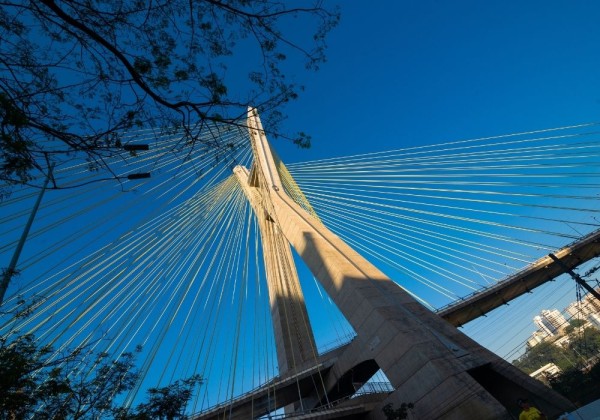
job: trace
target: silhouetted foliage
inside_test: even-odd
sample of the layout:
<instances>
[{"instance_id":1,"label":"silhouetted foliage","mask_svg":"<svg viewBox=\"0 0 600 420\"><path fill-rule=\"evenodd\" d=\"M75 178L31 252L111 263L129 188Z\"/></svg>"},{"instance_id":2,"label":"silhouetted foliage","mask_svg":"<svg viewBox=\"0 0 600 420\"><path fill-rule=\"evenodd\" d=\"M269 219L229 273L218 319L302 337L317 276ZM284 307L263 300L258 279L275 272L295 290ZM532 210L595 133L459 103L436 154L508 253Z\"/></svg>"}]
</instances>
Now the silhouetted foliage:
<instances>
[{"instance_id":1,"label":"silhouetted foliage","mask_svg":"<svg viewBox=\"0 0 600 420\"><path fill-rule=\"evenodd\" d=\"M600 331L595 328L585 328L579 335L576 331L571 335L571 339L569 345L569 349L574 352L576 357L584 360L595 356L600 355Z\"/></svg>"},{"instance_id":2,"label":"silhouetted foliage","mask_svg":"<svg viewBox=\"0 0 600 420\"><path fill-rule=\"evenodd\" d=\"M12 335L12 339L2 338L0 342L0 410L0 418L26 418L35 414L35 419L78 418L86 417L95 418L112 409L115 396L132 388L137 377L133 370L133 355L129 353L124 354L117 360L109 360L108 355L103 353L95 355L86 349L78 348L59 357L49 345L39 346L31 334L19 336Z\"/></svg>"},{"instance_id":3,"label":"silhouetted foliage","mask_svg":"<svg viewBox=\"0 0 600 420\"><path fill-rule=\"evenodd\" d=\"M566 371L575 367L585 367L591 359L600 355L600 331L593 327L589 327L584 329L573 329L569 335L569 341L565 348L550 342L543 342L526 351L522 356L512 362L513 364L527 373L531 373L543 366L549 363L553 363L559 367L562 371ZM576 326L580 326L580 323L575 323Z\"/></svg>"},{"instance_id":4,"label":"silhouetted foliage","mask_svg":"<svg viewBox=\"0 0 600 420\"><path fill-rule=\"evenodd\" d=\"M573 332L575 329L580 327L584 325L585 324L585 320L579 319L574 319L576 318L569 320L569 324L565 329L565 333L569 334Z\"/></svg>"},{"instance_id":5,"label":"silhouetted foliage","mask_svg":"<svg viewBox=\"0 0 600 420\"><path fill-rule=\"evenodd\" d=\"M562 370L568 369L574 365L575 361L572 356L571 352L567 351L556 345L548 342L543 342L526 351L519 359L513 361L513 364L527 373L531 373L543 366L549 363L553 363L559 367Z\"/></svg>"},{"instance_id":6,"label":"silhouetted foliage","mask_svg":"<svg viewBox=\"0 0 600 420\"><path fill-rule=\"evenodd\" d=\"M147 391L147 402L138 405L135 410L117 409L115 412L115 418L123 420L146 420L165 419L169 420L176 419L183 419L187 418L185 411L187 404L192 396L196 386L202 384L202 377L199 375L195 375L187 379L179 380L166 387L156 388L152 388Z\"/></svg>"},{"instance_id":7,"label":"silhouetted foliage","mask_svg":"<svg viewBox=\"0 0 600 420\"><path fill-rule=\"evenodd\" d=\"M600 397L600 351L600 331L592 327L581 329L585 322L574 320L570 322L573 327L568 335L569 341L566 349L550 342L542 342L530 349L518 359L512 363L527 373L531 373L549 363L553 363L561 369L561 373L547 378L551 387L574 402L581 405L586 404Z\"/></svg>"},{"instance_id":8,"label":"silhouetted foliage","mask_svg":"<svg viewBox=\"0 0 600 420\"><path fill-rule=\"evenodd\" d=\"M195 389L203 381L199 374L186 379L177 381L166 387L148 390L147 402L140 404L134 411L119 407L118 397L133 388L138 380L133 353L124 353L114 361L105 353L96 354L86 347L78 347L72 350L55 351L50 345L40 345L32 334L22 334L9 328L0 338L0 419L19 419L24 418L47 419L109 418L166 419L185 419L185 409ZM28 310L23 310L14 319L30 315Z\"/></svg>"},{"instance_id":9,"label":"silhouetted foliage","mask_svg":"<svg viewBox=\"0 0 600 420\"><path fill-rule=\"evenodd\" d=\"M398 409L394 409L392 402L383 406L382 410L387 420L402 420L408 418L408 413L410 409L414 408L414 405L411 403L402 403Z\"/></svg>"},{"instance_id":10,"label":"silhouetted foliage","mask_svg":"<svg viewBox=\"0 0 600 420\"><path fill-rule=\"evenodd\" d=\"M600 362L597 362L587 373L579 369L570 369L565 371L560 374L550 378L550 384L553 389L565 396L579 406L587 404L600 398Z\"/></svg>"},{"instance_id":11,"label":"silhouetted foliage","mask_svg":"<svg viewBox=\"0 0 600 420\"><path fill-rule=\"evenodd\" d=\"M200 137L199 133L208 121L240 125L248 104L259 108L263 117L276 121L283 117L278 107L296 97L300 88L286 74L299 68L316 69L325 59L325 36L338 21L339 12L322 7L318 0L313 7L304 2L245 0L175 0L156 2L133 0L92 0L79 2L60 0L12 0L0 5L0 167L0 180L16 183L29 182L37 169L45 175L51 162L70 160L77 156L87 158L91 169L105 166L105 158L121 152L123 130L135 128L176 128L185 134L182 144L222 154L227 150L217 137ZM306 145L307 135L301 134L291 140L302 146ZM232 63L239 53L244 57Z\"/></svg>"}]
</instances>

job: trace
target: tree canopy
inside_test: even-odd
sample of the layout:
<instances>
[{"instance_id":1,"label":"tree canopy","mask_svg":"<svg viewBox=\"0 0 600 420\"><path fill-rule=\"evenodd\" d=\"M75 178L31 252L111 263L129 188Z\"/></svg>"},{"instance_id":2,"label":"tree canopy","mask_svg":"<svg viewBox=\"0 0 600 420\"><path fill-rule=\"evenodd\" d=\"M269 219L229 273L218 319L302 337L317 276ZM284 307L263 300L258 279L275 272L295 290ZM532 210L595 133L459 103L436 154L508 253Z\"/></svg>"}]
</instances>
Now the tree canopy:
<instances>
[{"instance_id":1,"label":"tree canopy","mask_svg":"<svg viewBox=\"0 0 600 420\"><path fill-rule=\"evenodd\" d=\"M568 398L579 406L587 404L600 398L600 387L597 386L600 381L600 362L597 362L591 369L584 371L574 368L565 371L554 377L550 378L550 385L555 390Z\"/></svg>"},{"instance_id":2,"label":"tree canopy","mask_svg":"<svg viewBox=\"0 0 600 420\"><path fill-rule=\"evenodd\" d=\"M325 59L325 36L337 23L339 15L336 9L325 8L320 0L309 6L304 2L249 0L181 0L159 1L125 0L14 0L1 3L0 12L0 179L9 183L26 183L39 174L46 174L51 163L68 161L78 156L87 159L92 169L104 166L104 159L121 151L123 130L174 127L184 133L182 144L198 149L219 151L222 147L216 138L201 137L199 133L211 121L237 125L249 105L259 108L263 117L274 124L283 116L278 107L296 97L301 88L290 77L302 62L307 69L316 69ZM309 139L301 133L290 138L302 147Z\"/></svg>"},{"instance_id":3,"label":"tree canopy","mask_svg":"<svg viewBox=\"0 0 600 420\"><path fill-rule=\"evenodd\" d=\"M531 373L543 366L549 363L553 363L559 367L562 370L568 369L574 365L575 361L572 357L572 353L550 342L543 342L538 344L534 347L528 350L518 359L512 363L527 373Z\"/></svg>"},{"instance_id":4,"label":"tree canopy","mask_svg":"<svg viewBox=\"0 0 600 420\"><path fill-rule=\"evenodd\" d=\"M79 347L59 353L50 346L39 344L32 334L21 335L14 330L0 337L0 419L31 418L41 419L80 418L109 418L146 420L155 419L187 419L186 408L196 389L202 382L201 375L195 375L160 388L152 388L147 391L147 399L132 409L119 406L119 396L135 387L138 375L134 367L135 357L134 353L125 353L113 361L106 353L95 354L88 348Z\"/></svg>"},{"instance_id":5,"label":"tree canopy","mask_svg":"<svg viewBox=\"0 0 600 420\"><path fill-rule=\"evenodd\" d=\"M582 326L587 322L585 321L586 320L573 318L574 319L569 320L569 324L565 329L565 333L570 334L577 328L578 328Z\"/></svg>"},{"instance_id":6,"label":"tree canopy","mask_svg":"<svg viewBox=\"0 0 600 420\"><path fill-rule=\"evenodd\" d=\"M543 366L549 363L554 363L563 371L571 369L577 366L585 366L590 359L600 355L600 331L593 327L589 327L579 331L572 331L569 335L569 344L564 348L550 342L543 342L526 351L522 356L512 362L513 364L527 373L531 373ZM580 325L580 323L575 323L575 325Z\"/></svg>"},{"instance_id":7,"label":"tree canopy","mask_svg":"<svg viewBox=\"0 0 600 420\"><path fill-rule=\"evenodd\" d=\"M572 329L569 335L569 341L566 347L561 347L551 342L543 342L526 351L521 357L513 361L513 364L527 373L531 373L549 363L553 363L559 367L562 372L549 378L551 387L577 404L586 404L600 397L600 388L596 386L600 377L600 331L594 327L581 328L585 323L578 320L571 320Z\"/></svg>"}]
</instances>

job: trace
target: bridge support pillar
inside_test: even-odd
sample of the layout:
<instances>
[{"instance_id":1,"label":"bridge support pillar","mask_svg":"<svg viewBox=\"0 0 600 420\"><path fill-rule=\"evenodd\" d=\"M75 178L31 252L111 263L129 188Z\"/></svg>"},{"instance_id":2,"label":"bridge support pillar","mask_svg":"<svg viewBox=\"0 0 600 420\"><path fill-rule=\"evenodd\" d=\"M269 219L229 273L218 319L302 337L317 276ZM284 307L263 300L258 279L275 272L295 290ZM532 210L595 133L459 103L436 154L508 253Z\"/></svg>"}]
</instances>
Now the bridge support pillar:
<instances>
[{"instance_id":1,"label":"bridge support pillar","mask_svg":"<svg viewBox=\"0 0 600 420\"><path fill-rule=\"evenodd\" d=\"M261 237L272 319L275 332L275 342L277 351L279 372L283 375L309 361L315 360L317 356L316 347L304 301L304 297L301 288L289 243L271 217L269 209L261 199L258 188L249 185L247 173L243 171L244 180L240 182L245 193L250 202L257 217Z\"/></svg>"},{"instance_id":2,"label":"bridge support pillar","mask_svg":"<svg viewBox=\"0 0 600 420\"><path fill-rule=\"evenodd\" d=\"M279 227L269 215L273 212L268 202L262 199L260 192L264 187L259 179L251 177L247 172L236 170L240 184L257 217L262 245L263 256L268 288L271 313L278 364L279 376L287 376L295 374L297 369L317 360L317 351L308 316L303 295L289 242L282 234ZM286 407L286 413L305 409L303 401L299 401Z\"/></svg>"},{"instance_id":3,"label":"bridge support pillar","mask_svg":"<svg viewBox=\"0 0 600 420\"><path fill-rule=\"evenodd\" d=\"M515 401L520 397L528 398L551 417L573 408L570 402L481 346L423 306L287 196L281 183L270 148L255 110L250 110L248 122L252 137L255 156L254 176L262 177L261 199L269 203L266 207L270 217L324 288L357 333L357 338L337 360L326 381L326 387L332 389L350 371L358 366L375 366L382 369L396 390L381 405L392 402L398 408L403 401L415 404L416 418L433 419L509 419L519 411ZM245 168L237 167L234 171L242 181L248 183L251 177ZM372 418L384 418L380 408L372 411Z\"/></svg>"}]
</instances>

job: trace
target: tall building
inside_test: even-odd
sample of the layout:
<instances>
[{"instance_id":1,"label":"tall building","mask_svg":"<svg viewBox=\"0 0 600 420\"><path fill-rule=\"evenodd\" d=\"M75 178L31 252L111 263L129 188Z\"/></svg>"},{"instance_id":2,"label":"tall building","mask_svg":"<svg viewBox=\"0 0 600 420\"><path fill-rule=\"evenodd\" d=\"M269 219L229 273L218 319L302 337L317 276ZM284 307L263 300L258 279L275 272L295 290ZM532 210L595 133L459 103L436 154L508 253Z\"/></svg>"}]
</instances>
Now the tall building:
<instances>
[{"instance_id":1,"label":"tall building","mask_svg":"<svg viewBox=\"0 0 600 420\"><path fill-rule=\"evenodd\" d=\"M585 320L587 315L588 309L581 301L571 302L571 304L565 308L565 312L569 315L570 319L578 319Z\"/></svg>"},{"instance_id":2,"label":"tall building","mask_svg":"<svg viewBox=\"0 0 600 420\"><path fill-rule=\"evenodd\" d=\"M565 310L573 319L577 319L586 320L589 316L593 314L600 315L600 301L590 293L588 293L579 301L574 302L569 305ZM600 287L596 290L600 292Z\"/></svg>"},{"instance_id":3,"label":"tall building","mask_svg":"<svg viewBox=\"0 0 600 420\"><path fill-rule=\"evenodd\" d=\"M588 320L592 325L598 329L600 329L600 315L593 313L595 314L591 314L588 316Z\"/></svg>"},{"instance_id":4,"label":"tall building","mask_svg":"<svg viewBox=\"0 0 600 420\"><path fill-rule=\"evenodd\" d=\"M557 331L557 329L549 322L543 317L539 315L533 318L534 323L540 330L542 332L547 336L552 336L556 335Z\"/></svg>"},{"instance_id":5,"label":"tall building","mask_svg":"<svg viewBox=\"0 0 600 420\"><path fill-rule=\"evenodd\" d=\"M544 341L545 337L549 336L548 335L545 331L538 330L538 331L533 332L531 336L526 343L527 349L531 349L532 348L536 345Z\"/></svg>"},{"instance_id":6,"label":"tall building","mask_svg":"<svg viewBox=\"0 0 600 420\"><path fill-rule=\"evenodd\" d=\"M600 300L599 300L594 296L590 293L588 293L582 300L582 301L591 313L599 314L600 316ZM600 293L600 288L596 288L596 292Z\"/></svg>"},{"instance_id":7,"label":"tall building","mask_svg":"<svg viewBox=\"0 0 600 420\"><path fill-rule=\"evenodd\" d=\"M568 346L570 337L566 336L559 338L567 333L563 329L570 324L558 309L542 310L539 315L535 316L533 320L538 330L532 333L526 344L527 349L531 349L539 343L547 341L563 347ZM593 326L600 329L600 300L596 299L592 294L587 294L581 301L577 301L570 304L565 310L565 312L570 321L575 320L580 320L584 323L582 328ZM596 290L600 293L600 287Z\"/></svg>"},{"instance_id":8,"label":"tall building","mask_svg":"<svg viewBox=\"0 0 600 420\"><path fill-rule=\"evenodd\" d=\"M537 316L533 318L534 322L540 329L542 331L551 336L557 335L560 329L567 325L568 325L566 320L564 316L556 309L551 310L544 310Z\"/></svg>"}]
</instances>

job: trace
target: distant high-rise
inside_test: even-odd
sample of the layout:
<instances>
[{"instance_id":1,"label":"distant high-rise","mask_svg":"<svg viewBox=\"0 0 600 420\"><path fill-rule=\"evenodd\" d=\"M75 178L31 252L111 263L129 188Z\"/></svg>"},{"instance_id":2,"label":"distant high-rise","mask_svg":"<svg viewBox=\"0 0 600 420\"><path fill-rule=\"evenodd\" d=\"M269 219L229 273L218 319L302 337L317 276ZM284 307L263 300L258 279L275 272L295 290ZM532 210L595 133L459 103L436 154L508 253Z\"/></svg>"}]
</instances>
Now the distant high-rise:
<instances>
[{"instance_id":1,"label":"distant high-rise","mask_svg":"<svg viewBox=\"0 0 600 420\"><path fill-rule=\"evenodd\" d=\"M585 319L588 311L588 308L582 303L584 302L577 301L576 302L572 302L570 305L565 308L565 312L569 315L571 319Z\"/></svg>"},{"instance_id":2,"label":"distant high-rise","mask_svg":"<svg viewBox=\"0 0 600 420\"><path fill-rule=\"evenodd\" d=\"M544 339L548 334L544 331L538 330L534 332L528 340L526 345L528 349L530 349L544 341Z\"/></svg>"},{"instance_id":3,"label":"distant high-rise","mask_svg":"<svg viewBox=\"0 0 600 420\"><path fill-rule=\"evenodd\" d=\"M544 318L538 315L533 318L535 325L539 327L541 332L551 336L556 335L557 331L557 329L550 323Z\"/></svg>"},{"instance_id":4,"label":"distant high-rise","mask_svg":"<svg viewBox=\"0 0 600 420\"><path fill-rule=\"evenodd\" d=\"M567 325L567 321L559 310L554 309L552 310L544 310L537 316L533 318L534 322L540 329L542 331L551 336L558 335L559 329Z\"/></svg>"},{"instance_id":5,"label":"distant high-rise","mask_svg":"<svg viewBox=\"0 0 600 420\"><path fill-rule=\"evenodd\" d=\"M593 314L600 315L600 301L595 297L591 294L588 294L579 301L571 303L565 310L572 318L584 320ZM600 288L596 289L600 292Z\"/></svg>"},{"instance_id":6,"label":"distant high-rise","mask_svg":"<svg viewBox=\"0 0 600 420\"><path fill-rule=\"evenodd\" d=\"M539 344L548 341L561 346L561 339L556 339L567 332L563 329L568 326L570 321L576 320L582 321L582 326L587 327L592 326L600 329L600 301L590 293L585 296L579 301L574 302L565 308L565 312L569 320L568 322L558 309L546 310L542 310L539 315L533 318L534 323L539 329L532 334L525 344L528 350ZM596 290L600 293L600 287Z\"/></svg>"},{"instance_id":7,"label":"distant high-rise","mask_svg":"<svg viewBox=\"0 0 600 420\"><path fill-rule=\"evenodd\" d=\"M599 315L594 313L595 314L590 314L587 319L593 326L599 329L600 329L600 317Z\"/></svg>"},{"instance_id":8,"label":"distant high-rise","mask_svg":"<svg viewBox=\"0 0 600 420\"><path fill-rule=\"evenodd\" d=\"M567 325L567 322L565 318L559 310L555 309L551 310L542 310L541 315L547 319L555 328L559 329Z\"/></svg>"}]
</instances>

